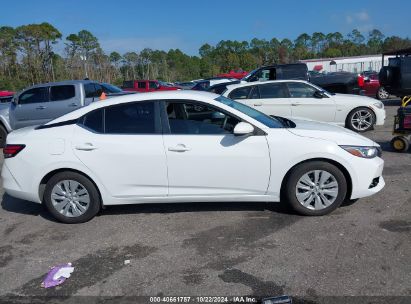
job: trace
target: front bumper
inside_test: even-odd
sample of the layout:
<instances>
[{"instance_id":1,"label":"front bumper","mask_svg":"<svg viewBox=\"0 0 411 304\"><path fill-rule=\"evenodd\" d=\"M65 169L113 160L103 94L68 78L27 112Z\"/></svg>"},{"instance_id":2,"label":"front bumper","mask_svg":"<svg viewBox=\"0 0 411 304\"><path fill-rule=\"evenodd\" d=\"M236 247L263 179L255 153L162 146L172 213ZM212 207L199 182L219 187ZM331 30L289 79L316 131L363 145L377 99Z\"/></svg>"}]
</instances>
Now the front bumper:
<instances>
[{"instance_id":1,"label":"front bumper","mask_svg":"<svg viewBox=\"0 0 411 304\"><path fill-rule=\"evenodd\" d=\"M384 162L381 158L377 157L373 159L360 159L369 163L360 170L357 170L357 175L356 180L353 180L352 187L351 199L355 199L370 196L380 191L385 186L385 182L382 176ZM378 181L376 181L378 177Z\"/></svg>"}]
</instances>

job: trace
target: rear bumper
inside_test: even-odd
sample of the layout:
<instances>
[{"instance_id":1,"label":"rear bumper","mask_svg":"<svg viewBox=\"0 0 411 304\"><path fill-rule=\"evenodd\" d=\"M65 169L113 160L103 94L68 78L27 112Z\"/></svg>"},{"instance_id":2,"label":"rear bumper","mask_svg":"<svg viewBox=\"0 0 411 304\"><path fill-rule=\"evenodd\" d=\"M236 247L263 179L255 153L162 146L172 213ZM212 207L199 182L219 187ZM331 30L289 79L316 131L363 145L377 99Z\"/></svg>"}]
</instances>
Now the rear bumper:
<instances>
[{"instance_id":1,"label":"rear bumper","mask_svg":"<svg viewBox=\"0 0 411 304\"><path fill-rule=\"evenodd\" d=\"M1 175L3 182L3 187L6 193L10 195L11 196L21 199L30 201L40 203L38 197L36 197L33 193L26 190L22 188L22 187L13 175L7 165L4 162L2 169Z\"/></svg>"}]
</instances>

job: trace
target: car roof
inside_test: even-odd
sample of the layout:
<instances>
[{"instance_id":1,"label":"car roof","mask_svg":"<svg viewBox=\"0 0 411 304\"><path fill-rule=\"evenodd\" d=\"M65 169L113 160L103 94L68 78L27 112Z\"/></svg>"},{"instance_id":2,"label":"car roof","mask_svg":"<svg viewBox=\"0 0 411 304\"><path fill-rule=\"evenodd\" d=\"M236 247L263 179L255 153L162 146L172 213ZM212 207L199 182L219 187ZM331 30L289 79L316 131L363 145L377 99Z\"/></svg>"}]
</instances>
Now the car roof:
<instances>
[{"instance_id":1,"label":"car roof","mask_svg":"<svg viewBox=\"0 0 411 304\"><path fill-rule=\"evenodd\" d=\"M308 82L304 80L290 79L285 79L281 80L276 80L262 81L250 82L235 84L227 85L228 92L229 91L230 91L237 88L249 86L265 84L274 83L293 82L308 83Z\"/></svg>"},{"instance_id":2,"label":"car roof","mask_svg":"<svg viewBox=\"0 0 411 304\"><path fill-rule=\"evenodd\" d=\"M220 96L220 95L204 91L184 90L174 90L172 91L148 92L137 94L131 94L114 97L100 101L93 102L89 105L69 113L49 122L45 125L52 124L66 121L76 119L93 110L108 106L126 103L130 102L134 102L154 100L177 100L181 99L186 100L193 100L204 101L212 104L214 99Z\"/></svg>"},{"instance_id":3,"label":"car roof","mask_svg":"<svg viewBox=\"0 0 411 304\"><path fill-rule=\"evenodd\" d=\"M80 84L95 83L99 83L101 82L90 80L63 80L65 81L53 82L43 83L34 85L27 88L27 89L32 88L48 86L63 85L71 85Z\"/></svg>"}]
</instances>

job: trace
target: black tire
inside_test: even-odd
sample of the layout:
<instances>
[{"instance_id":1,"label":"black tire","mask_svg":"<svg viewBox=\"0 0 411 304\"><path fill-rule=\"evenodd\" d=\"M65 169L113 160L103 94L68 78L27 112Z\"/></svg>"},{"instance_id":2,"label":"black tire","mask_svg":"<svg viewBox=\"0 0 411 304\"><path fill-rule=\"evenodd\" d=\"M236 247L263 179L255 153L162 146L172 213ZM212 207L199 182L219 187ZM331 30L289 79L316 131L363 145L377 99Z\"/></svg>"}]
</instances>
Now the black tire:
<instances>
[{"instance_id":1,"label":"black tire","mask_svg":"<svg viewBox=\"0 0 411 304\"><path fill-rule=\"evenodd\" d=\"M389 98L389 94L382 85L378 90L376 95L377 99L382 100L388 99Z\"/></svg>"},{"instance_id":2,"label":"black tire","mask_svg":"<svg viewBox=\"0 0 411 304\"><path fill-rule=\"evenodd\" d=\"M4 148L6 144L6 142L7 134L8 134L6 129L1 125L0 126L0 148Z\"/></svg>"},{"instance_id":3,"label":"black tire","mask_svg":"<svg viewBox=\"0 0 411 304\"><path fill-rule=\"evenodd\" d=\"M58 173L51 177L46 186L43 200L45 205L48 210L58 221L69 224L80 223L86 222L93 218L99 211L101 207L101 201L99 193L96 187L93 182L86 177L76 172L67 171ZM90 197L88 209L81 215L74 217L69 217L64 215L56 210L52 202L51 194L55 185L64 180L71 180L75 181L79 183L86 189Z\"/></svg>"},{"instance_id":4,"label":"black tire","mask_svg":"<svg viewBox=\"0 0 411 304\"><path fill-rule=\"evenodd\" d=\"M292 171L288 177L285 185L284 194L285 198L294 210L299 214L311 216L320 216L328 214L340 206L346 197L347 189L347 182L343 173L335 165L322 161L309 161L301 164L292 169ZM322 209L314 210L304 206L299 201L297 197L297 184L304 175L315 170L320 170L328 172L334 177L338 185L338 193L334 201L328 206Z\"/></svg>"},{"instance_id":5,"label":"black tire","mask_svg":"<svg viewBox=\"0 0 411 304\"><path fill-rule=\"evenodd\" d=\"M409 142L407 138L403 136L395 136L391 141L391 146L394 151L399 152L404 152L408 151L409 147Z\"/></svg>"},{"instance_id":6,"label":"black tire","mask_svg":"<svg viewBox=\"0 0 411 304\"><path fill-rule=\"evenodd\" d=\"M379 73L379 80L382 86L387 86L392 85L392 84L394 81L394 75L396 72L395 67L385 66L383 67L382 67Z\"/></svg>"},{"instance_id":7,"label":"black tire","mask_svg":"<svg viewBox=\"0 0 411 304\"><path fill-rule=\"evenodd\" d=\"M361 133L369 131L373 129L376 122L376 117L374 112L370 109L366 107L360 107L353 109L348 115L346 121L346 127L356 132ZM353 121L353 118L357 117L358 114L355 114L361 111L362 113L366 112L370 114L369 121L370 125L363 128L362 129L359 125L358 128Z\"/></svg>"}]
</instances>

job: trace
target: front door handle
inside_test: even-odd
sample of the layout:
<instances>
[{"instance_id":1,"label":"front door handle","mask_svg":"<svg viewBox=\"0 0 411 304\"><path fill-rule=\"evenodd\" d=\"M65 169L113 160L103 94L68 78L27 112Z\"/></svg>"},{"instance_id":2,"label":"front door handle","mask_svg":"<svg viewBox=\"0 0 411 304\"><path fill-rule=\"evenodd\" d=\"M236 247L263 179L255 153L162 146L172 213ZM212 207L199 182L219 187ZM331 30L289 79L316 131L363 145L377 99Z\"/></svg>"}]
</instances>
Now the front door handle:
<instances>
[{"instance_id":1,"label":"front door handle","mask_svg":"<svg viewBox=\"0 0 411 304\"><path fill-rule=\"evenodd\" d=\"M257 106L262 106L262 102L254 102L254 104L252 105Z\"/></svg>"},{"instance_id":2,"label":"front door handle","mask_svg":"<svg viewBox=\"0 0 411 304\"><path fill-rule=\"evenodd\" d=\"M291 106L299 106L301 104L299 103L292 103Z\"/></svg>"},{"instance_id":3,"label":"front door handle","mask_svg":"<svg viewBox=\"0 0 411 304\"><path fill-rule=\"evenodd\" d=\"M187 147L183 144L179 144L173 147L169 147L168 150L168 151L175 152L184 152L189 151L192 149Z\"/></svg>"},{"instance_id":4,"label":"front door handle","mask_svg":"<svg viewBox=\"0 0 411 304\"><path fill-rule=\"evenodd\" d=\"M76 107L79 105L75 103L71 103L70 105L69 103L69 107Z\"/></svg>"},{"instance_id":5,"label":"front door handle","mask_svg":"<svg viewBox=\"0 0 411 304\"><path fill-rule=\"evenodd\" d=\"M96 147L91 143L83 143L85 144L80 144L75 147L78 150L87 151L91 151L97 149L97 147Z\"/></svg>"},{"instance_id":6,"label":"front door handle","mask_svg":"<svg viewBox=\"0 0 411 304\"><path fill-rule=\"evenodd\" d=\"M38 110L42 110L47 108L44 106L39 106L35 108Z\"/></svg>"}]
</instances>

